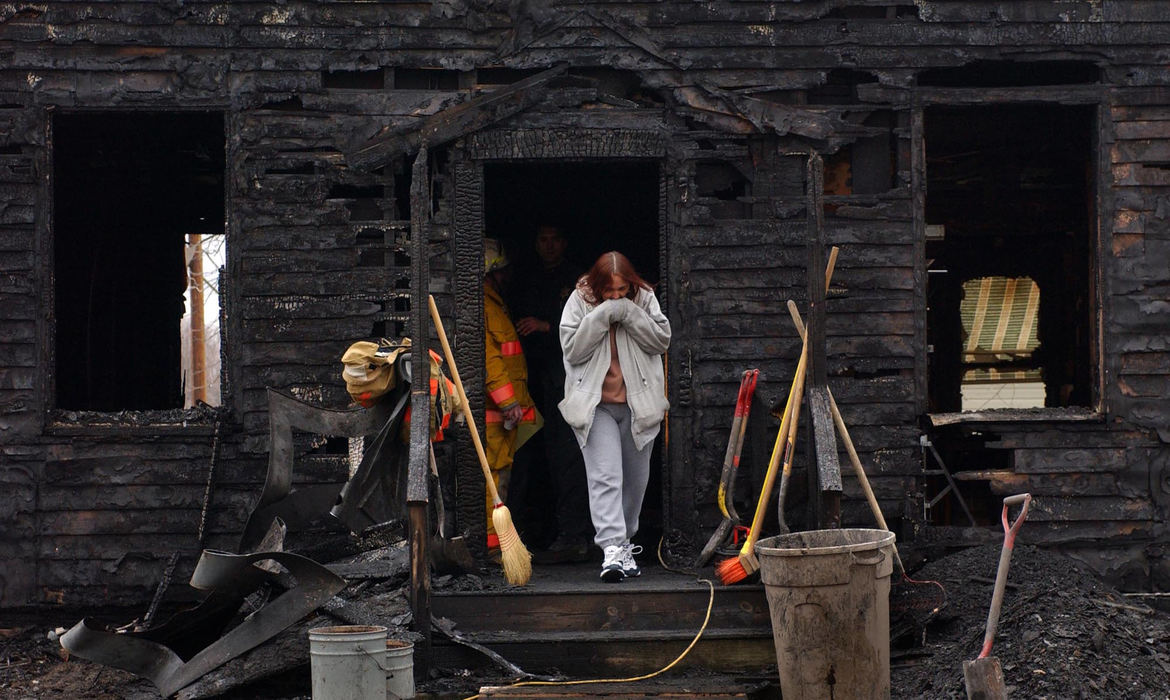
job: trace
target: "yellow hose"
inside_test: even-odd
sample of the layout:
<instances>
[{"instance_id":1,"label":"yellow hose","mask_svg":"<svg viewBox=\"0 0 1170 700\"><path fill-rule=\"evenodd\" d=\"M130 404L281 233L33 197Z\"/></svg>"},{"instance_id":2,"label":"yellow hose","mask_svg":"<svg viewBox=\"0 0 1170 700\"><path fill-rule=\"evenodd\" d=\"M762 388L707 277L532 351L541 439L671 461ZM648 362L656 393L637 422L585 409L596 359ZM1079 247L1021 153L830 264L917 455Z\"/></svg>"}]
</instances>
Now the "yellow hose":
<instances>
[{"instance_id":1,"label":"yellow hose","mask_svg":"<svg viewBox=\"0 0 1170 700\"><path fill-rule=\"evenodd\" d=\"M635 677L573 680L567 681L522 681L511 684L506 687L533 686L559 686L606 683L635 682L650 679L668 671L682 661L699 641L708 625L713 606L714 594L714 587L712 582L706 579L697 579L709 586L709 600L705 618L700 629L687 647L668 665L651 673ZM464 700L475 700L483 696L476 694Z\"/></svg>"}]
</instances>

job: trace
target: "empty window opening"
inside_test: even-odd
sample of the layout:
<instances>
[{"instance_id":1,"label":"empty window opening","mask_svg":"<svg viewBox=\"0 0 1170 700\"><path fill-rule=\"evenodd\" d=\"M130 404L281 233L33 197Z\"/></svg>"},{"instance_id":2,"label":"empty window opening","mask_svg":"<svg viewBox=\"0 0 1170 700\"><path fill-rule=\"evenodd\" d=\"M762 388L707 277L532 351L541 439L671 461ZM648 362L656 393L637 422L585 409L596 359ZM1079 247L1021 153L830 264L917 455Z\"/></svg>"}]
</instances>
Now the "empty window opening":
<instances>
[{"instance_id":1,"label":"empty window opening","mask_svg":"<svg viewBox=\"0 0 1170 700\"><path fill-rule=\"evenodd\" d=\"M1091 305L1090 301L1092 184L1092 108L1045 105L1015 105L984 107L927 109L925 121L928 302L929 396L932 413L1000 407L1054 407L1089 406L1092 400Z\"/></svg>"},{"instance_id":2,"label":"empty window opening","mask_svg":"<svg viewBox=\"0 0 1170 700\"><path fill-rule=\"evenodd\" d=\"M527 315L553 315L556 320L576 281L605 251L618 250L629 258L640 275L657 289L663 301L660 259L659 204L660 182L657 162L597 161L591 162L487 163L484 169L485 194L484 199L485 235L500 240L511 262L510 282L504 294L514 321ZM548 507L550 495L555 493L550 462L565 446L560 433L552 433L558 442L546 446L549 430L540 430L526 446L528 466L514 468L508 501L524 541L547 547L556 533L555 509ZM560 359L555 337L535 334L520 339L528 359L530 391L543 412L557 411L543 401L564 390ZM650 482L644 499L638 543L650 548L659 539L662 523L661 437L652 454ZM535 243L539 225L559 226L567 243L563 254L568 266L551 275L545 274ZM542 280L539 287L526 285L526 280ZM527 479L516 476L526 470Z\"/></svg>"},{"instance_id":3,"label":"empty window opening","mask_svg":"<svg viewBox=\"0 0 1170 700\"><path fill-rule=\"evenodd\" d=\"M199 400L214 405L219 404L219 271L224 259L225 136L222 113L104 112L59 114L53 118L53 210L55 405L59 409L103 411L177 409Z\"/></svg>"}]
</instances>

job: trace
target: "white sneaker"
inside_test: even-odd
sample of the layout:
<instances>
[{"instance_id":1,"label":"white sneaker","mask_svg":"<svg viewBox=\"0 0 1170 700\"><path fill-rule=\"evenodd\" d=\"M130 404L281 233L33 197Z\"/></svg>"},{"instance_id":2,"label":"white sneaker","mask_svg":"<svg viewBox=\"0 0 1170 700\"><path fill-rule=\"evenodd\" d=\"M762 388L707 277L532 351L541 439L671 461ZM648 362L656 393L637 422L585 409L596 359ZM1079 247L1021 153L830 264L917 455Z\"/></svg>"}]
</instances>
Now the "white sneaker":
<instances>
[{"instance_id":1,"label":"white sneaker","mask_svg":"<svg viewBox=\"0 0 1170 700\"><path fill-rule=\"evenodd\" d=\"M622 546L620 555L621 557L621 565L623 572L626 577L636 577L640 576L641 572L633 556L643 552L643 546L626 543L628 544Z\"/></svg>"},{"instance_id":2,"label":"white sneaker","mask_svg":"<svg viewBox=\"0 0 1170 700\"><path fill-rule=\"evenodd\" d=\"M604 581L609 583L620 582L626 575L623 561L623 557L625 550L625 546L617 545L604 546L604 558L600 578Z\"/></svg>"}]
</instances>

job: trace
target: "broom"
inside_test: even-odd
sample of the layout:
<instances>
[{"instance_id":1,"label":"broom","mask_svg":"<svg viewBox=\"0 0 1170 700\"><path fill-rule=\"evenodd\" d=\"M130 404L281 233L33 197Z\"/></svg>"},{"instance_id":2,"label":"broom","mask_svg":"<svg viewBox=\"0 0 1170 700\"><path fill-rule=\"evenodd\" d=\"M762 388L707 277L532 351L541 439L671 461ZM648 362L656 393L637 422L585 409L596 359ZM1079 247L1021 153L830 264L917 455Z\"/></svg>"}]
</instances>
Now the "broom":
<instances>
[{"instance_id":1,"label":"broom","mask_svg":"<svg viewBox=\"0 0 1170 700\"><path fill-rule=\"evenodd\" d=\"M433 297L428 295L429 309L459 396L462 412L467 423L478 458L486 480L486 486L493 502L492 521L500 542L501 562L506 580L512 585L525 585L532 575L531 555L521 540L513 523L510 512L499 497L476 426L438 310Z\"/></svg>"},{"instance_id":2,"label":"broom","mask_svg":"<svg viewBox=\"0 0 1170 700\"><path fill-rule=\"evenodd\" d=\"M795 423L794 414L798 415L807 364L807 337L802 339L801 353L782 417L781 424L749 532L738 557L726 559L716 566L716 574L725 586L742 581L760 568L754 552L754 545L760 534L763 520L774 483L781 455L780 450L784 444L783 458L785 475L790 471L795 439ZM827 291L831 280L840 248L833 246L830 251L825 274L825 286ZM792 405L796 393L796 407Z\"/></svg>"}]
</instances>

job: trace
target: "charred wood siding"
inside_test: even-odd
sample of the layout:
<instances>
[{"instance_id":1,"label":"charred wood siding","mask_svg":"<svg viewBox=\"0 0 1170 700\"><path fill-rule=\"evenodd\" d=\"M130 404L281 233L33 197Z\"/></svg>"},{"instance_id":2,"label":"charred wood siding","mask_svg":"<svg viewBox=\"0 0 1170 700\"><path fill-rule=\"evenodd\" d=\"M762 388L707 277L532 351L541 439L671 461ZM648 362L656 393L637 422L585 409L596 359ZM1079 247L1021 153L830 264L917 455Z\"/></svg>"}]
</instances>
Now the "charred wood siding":
<instances>
[{"instance_id":1,"label":"charred wood siding","mask_svg":"<svg viewBox=\"0 0 1170 700\"><path fill-rule=\"evenodd\" d=\"M673 371L692 386L673 411L675 430L690 423L690 443L673 452L676 492L671 496L687 505L679 508L682 529L691 527L684 513L699 513L695 526L711 529L719 520L713 503L740 371L751 366L762 370L755 400L766 410L781 411L802 345L784 305L791 298L807 313L807 229L804 213L804 154L773 157L765 166L753 170L747 149L730 144L718 154L752 174L751 218L719 218L720 201L705 197L693 187L687 193L690 204L680 215L681 224L670 245L679 285L674 308L677 341L672 348ZM836 196L825 222L827 241L842 248L832 286L841 294L827 303L827 352L831 385L864 463L871 467L873 487L886 512L900 515L918 469L915 391L914 240L908 188L900 187L880 195ZM741 496L749 501L740 514L754 509L754 495L766 464L743 459L753 472L739 481ZM871 522L863 502L853 501L845 510L845 521L860 524ZM794 146L771 142L752 150L765 153L792 151ZM844 474L846 496L856 498L861 492L852 475ZM753 436L771 448L778 422L770 421L766 435ZM698 149L687 153L697 161L711 159L711 154ZM717 136L700 134L692 141L710 144ZM801 471L809 462L802 452L796 464Z\"/></svg>"},{"instance_id":2,"label":"charred wood siding","mask_svg":"<svg viewBox=\"0 0 1170 700\"><path fill-rule=\"evenodd\" d=\"M171 551L187 553L175 582L190 568L214 419L167 415L72 417L53 413L51 327L50 122L54 109L214 110L226 113L229 258L225 370L229 378L209 545L230 548L263 478L267 445L265 387L272 386L338 406L346 401L337 360L350 340L404 332L408 232L403 163L369 173L349 168L343 153L385 128L405 127L467 98L478 68L544 69L561 61L583 71L617 68L658 107L624 101L614 119L637 126L645 111L670 128L663 180L670 305L677 341L671 351L672 433L669 509L677 527L713 525L714 491L740 369L755 365L763 371L757 401L769 408L783 399L800 345L782 307L790 296L803 306L806 283L801 154L811 143L780 128L763 137L746 120L687 103L688 91L702 85L848 119L875 110L890 111L896 164L888 190L827 198L826 237L842 249L827 318L828 378L888 516L901 515L904 495L919 489L918 420L924 405L923 274L917 233L922 183L911 178L918 72L984 61L1082 61L1101 68L1099 86L1071 85L1049 92L1054 101L1100 98L1099 234L1100 421L986 425L988 449L1009 453L1009 467L984 480L993 494L1028 488L1037 495L1034 539L1097 554L1100 567L1137 581L1144 566L1165 586L1170 568L1155 551L1170 504L1170 438L1165 401L1170 364L1166 334L1170 200L1170 83L1162 54L1170 24L1161 0L1125 2L819 0L812 2L566 2L552 9L513 14L501 4L397 2L43 2L0 5L0 488L0 603L141 601L154 587ZM436 150L432 284L445 314L479 299L456 297L476 263L475 241L453 239L452 226L483 217L459 192L479 176L463 162L449 170ZM595 92L543 102L526 119L529 127L597 124ZM297 479L334 482L344 468L341 457L306 442ZM727 165L750 182L751 195L714 195L699 181ZM842 66L868 75L844 102L819 102ZM869 523L851 475L845 474L845 522ZM990 87L951 94L956 101L1010 99L1014 88ZM421 69L436 70L434 86L417 87ZM460 367L474 393L476 367ZM468 520L481 507L463 503Z\"/></svg>"}]
</instances>

